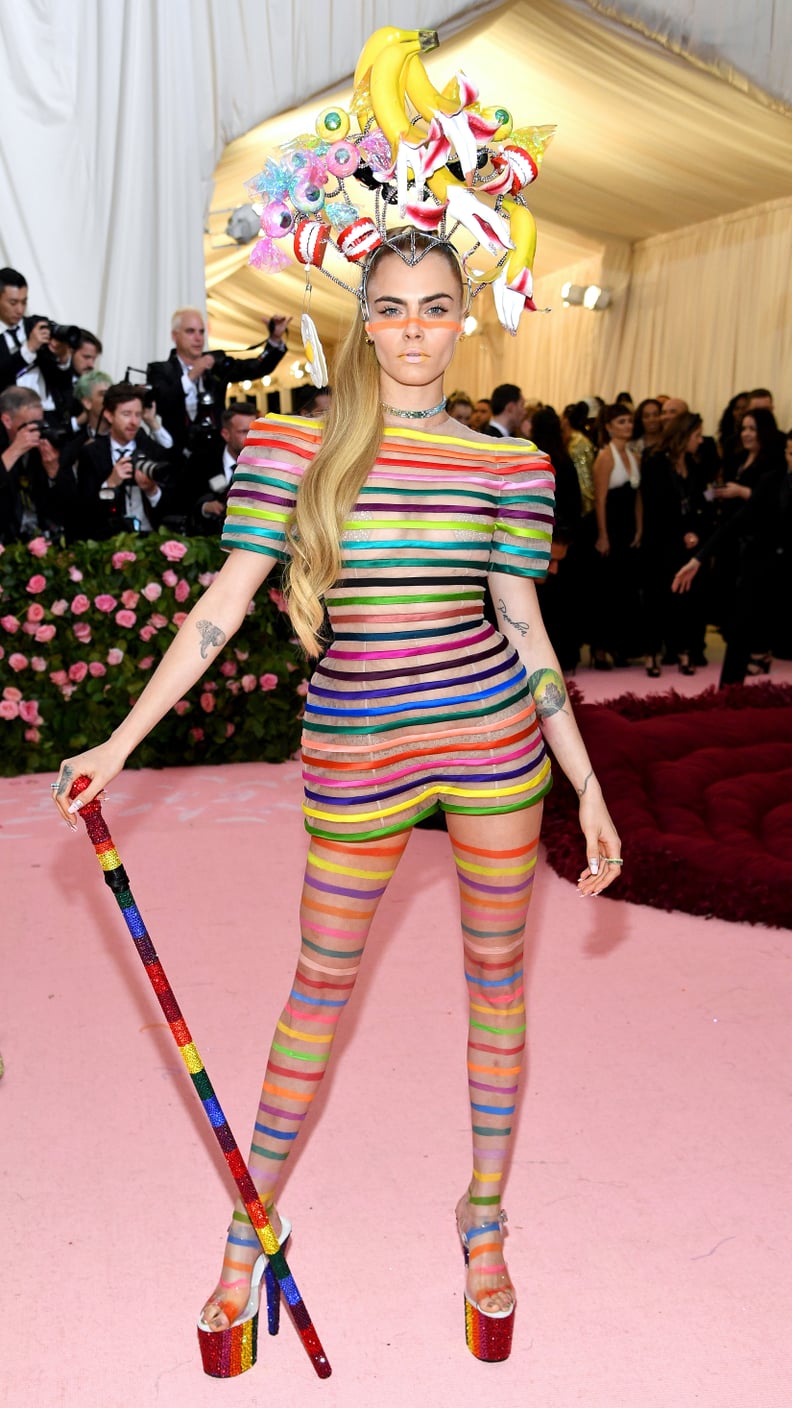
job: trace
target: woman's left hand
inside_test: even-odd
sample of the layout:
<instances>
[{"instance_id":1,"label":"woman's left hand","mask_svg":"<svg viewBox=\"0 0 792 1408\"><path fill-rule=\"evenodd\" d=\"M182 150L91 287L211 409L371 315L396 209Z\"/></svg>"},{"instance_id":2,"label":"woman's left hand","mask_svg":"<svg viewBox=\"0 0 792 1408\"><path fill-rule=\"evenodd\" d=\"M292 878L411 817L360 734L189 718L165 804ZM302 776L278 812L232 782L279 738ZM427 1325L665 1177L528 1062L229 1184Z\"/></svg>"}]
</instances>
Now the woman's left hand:
<instances>
[{"instance_id":1,"label":"woman's left hand","mask_svg":"<svg viewBox=\"0 0 792 1408\"><path fill-rule=\"evenodd\" d=\"M602 797L595 794L591 797L585 796L581 799L579 813L581 826L586 842L587 865L578 878L578 893L586 896L598 894L617 879L621 870L621 841Z\"/></svg>"}]
</instances>

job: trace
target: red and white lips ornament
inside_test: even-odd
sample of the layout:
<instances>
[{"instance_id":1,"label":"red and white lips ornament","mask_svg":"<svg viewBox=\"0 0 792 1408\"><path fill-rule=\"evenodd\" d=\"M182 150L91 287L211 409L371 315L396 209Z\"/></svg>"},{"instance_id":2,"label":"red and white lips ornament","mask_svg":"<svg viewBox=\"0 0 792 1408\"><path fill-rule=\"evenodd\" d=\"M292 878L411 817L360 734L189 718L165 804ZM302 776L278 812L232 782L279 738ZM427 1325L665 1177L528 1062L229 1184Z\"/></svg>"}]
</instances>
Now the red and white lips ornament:
<instances>
[{"instance_id":1,"label":"red and white lips ornament","mask_svg":"<svg viewBox=\"0 0 792 1408\"><path fill-rule=\"evenodd\" d=\"M294 235L294 251L296 259L303 265L311 265L318 268L322 266L330 233L329 227L324 223L316 220L302 219L297 226Z\"/></svg>"},{"instance_id":2,"label":"red and white lips ornament","mask_svg":"<svg viewBox=\"0 0 792 1408\"><path fill-rule=\"evenodd\" d=\"M352 263L356 263L365 258L382 244L382 237L374 222L366 216L355 221L340 232L337 238L338 246L345 258Z\"/></svg>"}]
</instances>

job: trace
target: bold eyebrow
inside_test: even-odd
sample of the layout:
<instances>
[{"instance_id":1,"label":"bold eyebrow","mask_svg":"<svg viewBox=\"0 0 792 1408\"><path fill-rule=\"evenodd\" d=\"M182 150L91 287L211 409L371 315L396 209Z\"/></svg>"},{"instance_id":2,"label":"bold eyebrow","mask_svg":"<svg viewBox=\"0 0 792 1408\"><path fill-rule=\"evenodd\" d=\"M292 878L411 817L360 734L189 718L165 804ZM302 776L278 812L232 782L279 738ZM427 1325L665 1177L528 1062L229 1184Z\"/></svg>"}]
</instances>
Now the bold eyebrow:
<instances>
[{"instance_id":1,"label":"bold eyebrow","mask_svg":"<svg viewBox=\"0 0 792 1408\"><path fill-rule=\"evenodd\" d=\"M385 302L399 304L406 307L406 300L396 296L382 295L374 299L375 303ZM423 304L435 302L438 298L451 299L454 297L449 293L442 292L424 297L419 300L419 304Z\"/></svg>"}]
</instances>

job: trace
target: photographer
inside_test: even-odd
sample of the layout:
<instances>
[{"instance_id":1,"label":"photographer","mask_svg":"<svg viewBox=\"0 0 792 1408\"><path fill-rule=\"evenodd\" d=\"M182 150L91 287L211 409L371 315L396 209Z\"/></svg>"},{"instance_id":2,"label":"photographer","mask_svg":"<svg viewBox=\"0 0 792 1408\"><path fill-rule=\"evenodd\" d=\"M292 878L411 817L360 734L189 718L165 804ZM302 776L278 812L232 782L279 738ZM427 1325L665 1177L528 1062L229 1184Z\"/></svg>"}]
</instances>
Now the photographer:
<instances>
[{"instance_id":1,"label":"photographer","mask_svg":"<svg viewBox=\"0 0 792 1408\"><path fill-rule=\"evenodd\" d=\"M102 351L102 344L94 334L75 325L61 325L50 322L50 339L48 344L40 350L36 363L17 378L17 384L26 386L40 396L45 413L45 422L55 433L56 444L63 444L85 424L85 412L75 394L75 386L80 377L93 371L97 360Z\"/></svg>"},{"instance_id":2,"label":"photographer","mask_svg":"<svg viewBox=\"0 0 792 1408\"><path fill-rule=\"evenodd\" d=\"M76 504L76 484L69 469L61 469L57 450L41 435L44 414L40 399L28 388L12 386L0 393L0 539L3 545L18 541L27 541L43 534L56 542L69 535L74 522Z\"/></svg>"},{"instance_id":3,"label":"photographer","mask_svg":"<svg viewBox=\"0 0 792 1408\"><path fill-rule=\"evenodd\" d=\"M195 474L195 486L200 495L194 506L191 520L193 533L208 535L220 533L225 519L226 503L238 457L244 447L251 424L256 415L255 407L241 402L232 403L222 411L221 442L206 448L206 452L196 457Z\"/></svg>"},{"instance_id":4,"label":"photographer","mask_svg":"<svg viewBox=\"0 0 792 1408\"><path fill-rule=\"evenodd\" d=\"M186 459L199 448L217 437L228 384L245 379L255 380L271 373L287 351L284 338L289 319L275 316L269 320L269 339L261 352L255 357L234 359L221 352L204 352L205 326L200 309L182 308L173 313L172 324L173 349L167 361L149 363L146 375L165 426L173 438L176 456ZM195 496L184 484L191 505Z\"/></svg>"},{"instance_id":5,"label":"photographer","mask_svg":"<svg viewBox=\"0 0 792 1408\"><path fill-rule=\"evenodd\" d=\"M108 387L104 395L103 414L109 433L97 435L93 441L84 445L77 459L77 485L81 519L79 537L104 540L121 531L151 532L172 508L172 492L169 486L169 467L156 443L143 428L143 388L126 382Z\"/></svg>"},{"instance_id":6,"label":"photographer","mask_svg":"<svg viewBox=\"0 0 792 1408\"><path fill-rule=\"evenodd\" d=\"M50 324L48 319L26 318L28 288L24 275L13 269L6 267L0 269L0 391L15 384L18 377L35 363L41 349L50 342Z\"/></svg>"}]
</instances>

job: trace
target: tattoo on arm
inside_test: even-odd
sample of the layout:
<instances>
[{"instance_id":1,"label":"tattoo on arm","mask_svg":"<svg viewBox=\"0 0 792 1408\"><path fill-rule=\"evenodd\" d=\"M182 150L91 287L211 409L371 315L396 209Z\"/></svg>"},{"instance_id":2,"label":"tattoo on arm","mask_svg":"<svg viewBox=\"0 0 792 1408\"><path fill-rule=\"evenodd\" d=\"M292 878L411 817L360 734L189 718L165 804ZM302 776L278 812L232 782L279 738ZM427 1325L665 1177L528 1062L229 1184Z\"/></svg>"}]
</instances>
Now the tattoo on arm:
<instances>
[{"instance_id":1,"label":"tattoo on arm","mask_svg":"<svg viewBox=\"0 0 792 1408\"><path fill-rule=\"evenodd\" d=\"M221 648L226 640L226 634L221 628L206 620L197 621L196 627L201 638L200 652L202 660L208 658L208 650L213 647Z\"/></svg>"},{"instance_id":2,"label":"tattoo on arm","mask_svg":"<svg viewBox=\"0 0 792 1408\"><path fill-rule=\"evenodd\" d=\"M527 622L514 620L509 614L504 600L501 597L498 602L498 608L503 619L520 632L522 636L525 636L529 629L529 625Z\"/></svg>"},{"instance_id":3,"label":"tattoo on arm","mask_svg":"<svg viewBox=\"0 0 792 1408\"><path fill-rule=\"evenodd\" d=\"M531 674L528 680L528 685L535 703L538 716L543 719L564 711L567 696L563 679L558 672L550 668L543 668Z\"/></svg>"},{"instance_id":4,"label":"tattoo on arm","mask_svg":"<svg viewBox=\"0 0 792 1408\"><path fill-rule=\"evenodd\" d=\"M67 763L63 768L56 791L56 797L61 797L70 790L74 776L74 770Z\"/></svg>"},{"instance_id":5,"label":"tattoo on arm","mask_svg":"<svg viewBox=\"0 0 792 1408\"><path fill-rule=\"evenodd\" d=\"M575 789L579 798L583 797L587 789L588 784L593 775L593 770L590 770L584 780L582 787Z\"/></svg>"}]
</instances>

